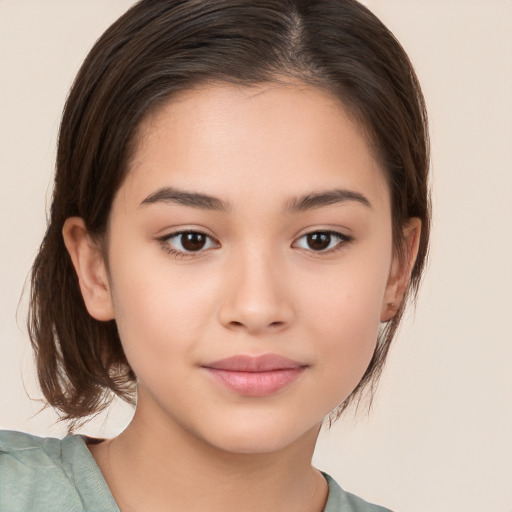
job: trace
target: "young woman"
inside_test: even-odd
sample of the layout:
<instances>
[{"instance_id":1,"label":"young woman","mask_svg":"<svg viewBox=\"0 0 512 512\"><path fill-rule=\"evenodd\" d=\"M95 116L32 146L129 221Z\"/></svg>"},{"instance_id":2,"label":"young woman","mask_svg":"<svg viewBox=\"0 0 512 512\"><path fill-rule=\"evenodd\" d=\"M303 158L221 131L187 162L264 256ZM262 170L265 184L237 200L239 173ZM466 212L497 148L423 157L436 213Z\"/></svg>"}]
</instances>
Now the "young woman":
<instances>
[{"instance_id":1,"label":"young woman","mask_svg":"<svg viewBox=\"0 0 512 512\"><path fill-rule=\"evenodd\" d=\"M113 393L136 404L134 419L120 435L107 441L71 435L62 440L37 438L16 432L0 433L0 510L183 511L385 511L342 490L333 479L310 465L321 422L335 419L376 382L408 298L416 292L426 257L429 236L428 141L424 101L410 62L394 36L363 6L353 0L279 0L250 2L230 0L142 0L107 30L87 56L68 98L61 125L53 201L48 229L33 267L30 326L44 396L73 426L106 407Z\"/></svg>"}]
</instances>

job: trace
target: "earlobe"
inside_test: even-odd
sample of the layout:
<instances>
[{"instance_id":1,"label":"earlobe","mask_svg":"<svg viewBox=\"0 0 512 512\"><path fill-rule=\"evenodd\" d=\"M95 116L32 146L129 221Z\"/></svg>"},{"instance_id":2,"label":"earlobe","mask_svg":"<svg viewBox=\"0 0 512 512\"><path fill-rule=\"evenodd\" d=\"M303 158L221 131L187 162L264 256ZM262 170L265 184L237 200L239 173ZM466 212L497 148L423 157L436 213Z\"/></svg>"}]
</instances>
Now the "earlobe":
<instances>
[{"instance_id":1,"label":"earlobe","mask_svg":"<svg viewBox=\"0 0 512 512\"><path fill-rule=\"evenodd\" d=\"M402 254L394 254L390 273L382 306L381 315L381 322L386 322L392 319L400 308L409 284L411 273L418 253L421 228L421 219L413 217L406 222L403 228L403 234L404 246Z\"/></svg>"},{"instance_id":2,"label":"earlobe","mask_svg":"<svg viewBox=\"0 0 512 512\"><path fill-rule=\"evenodd\" d=\"M78 278L80 288L87 310L92 317L101 321L111 320L115 317L104 258L100 247L91 238L81 217L71 217L65 220L62 232L65 245L69 253Z\"/></svg>"}]
</instances>

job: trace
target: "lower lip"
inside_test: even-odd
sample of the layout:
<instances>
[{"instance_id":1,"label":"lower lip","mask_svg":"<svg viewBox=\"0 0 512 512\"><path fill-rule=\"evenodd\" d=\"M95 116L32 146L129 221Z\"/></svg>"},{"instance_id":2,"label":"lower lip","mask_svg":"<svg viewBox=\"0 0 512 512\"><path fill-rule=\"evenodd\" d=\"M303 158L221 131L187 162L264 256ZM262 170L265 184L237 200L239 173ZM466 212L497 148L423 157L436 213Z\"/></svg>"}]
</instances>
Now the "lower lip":
<instances>
[{"instance_id":1,"label":"lower lip","mask_svg":"<svg viewBox=\"0 0 512 512\"><path fill-rule=\"evenodd\" d=\"M260 372L250 372L222 370L213 368L206 368L211 375L219 382L231 390L241 395L256 397L267 396L277 392L288 386L298 379L305 369L305 367L283 369Z\"/></svg>"}]
</instances>

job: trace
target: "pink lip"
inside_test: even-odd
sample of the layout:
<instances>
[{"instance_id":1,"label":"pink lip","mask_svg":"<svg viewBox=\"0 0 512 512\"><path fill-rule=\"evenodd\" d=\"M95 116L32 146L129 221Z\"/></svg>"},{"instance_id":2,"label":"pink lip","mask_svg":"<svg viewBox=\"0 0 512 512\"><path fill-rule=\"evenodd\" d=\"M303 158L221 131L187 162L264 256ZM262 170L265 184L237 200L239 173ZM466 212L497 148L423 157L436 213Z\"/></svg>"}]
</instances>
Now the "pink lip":
<instances>
[{"instance_id":1,"label":"pink lip","mask_svg":"<svg viewBox=\"0 0 512 512\"><path fill-rule=\"evenodd\" d=\"M239 394L247 396L264 396L272 394L284 388L296 380L302 373L306 369L307 365L273 354L268 354L260 356L239 355L213 362L203 366L217 381Z\"/></svg>"}]
</instances>

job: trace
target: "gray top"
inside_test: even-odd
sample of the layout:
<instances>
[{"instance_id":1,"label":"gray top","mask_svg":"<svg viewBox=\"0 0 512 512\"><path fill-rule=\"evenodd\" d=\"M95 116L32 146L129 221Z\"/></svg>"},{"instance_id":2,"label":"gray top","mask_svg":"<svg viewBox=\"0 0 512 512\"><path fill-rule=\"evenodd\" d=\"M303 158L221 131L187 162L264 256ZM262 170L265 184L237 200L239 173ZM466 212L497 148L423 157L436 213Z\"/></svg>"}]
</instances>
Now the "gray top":
<instances>
[{"instance_id":1,"label":"gray top","mask_svg":"<svg viewBox=\"0 0 512 512\"><path fill-rule=\"evenodd\" d=\"M70 435L63 439L49 438L42 438L19 432L9 431L0 431L0 512L120 512L99 468L86 445L83 437ZM390 512L388 509L370 504L354 495L346 492L328 475L324 474L329 486L329 494L324 512Z\"/></svg>"}]
</instances>

